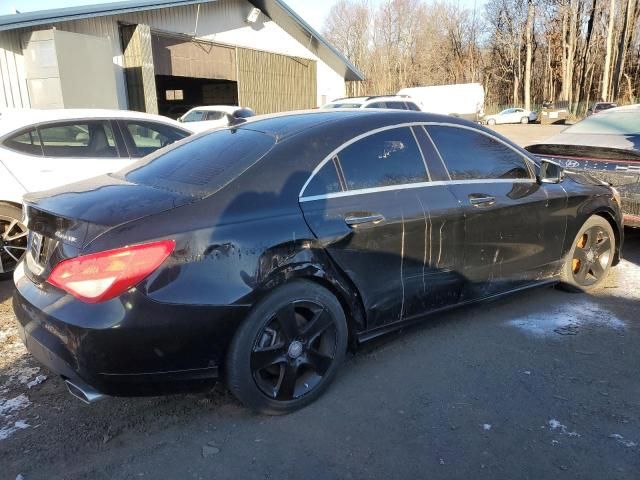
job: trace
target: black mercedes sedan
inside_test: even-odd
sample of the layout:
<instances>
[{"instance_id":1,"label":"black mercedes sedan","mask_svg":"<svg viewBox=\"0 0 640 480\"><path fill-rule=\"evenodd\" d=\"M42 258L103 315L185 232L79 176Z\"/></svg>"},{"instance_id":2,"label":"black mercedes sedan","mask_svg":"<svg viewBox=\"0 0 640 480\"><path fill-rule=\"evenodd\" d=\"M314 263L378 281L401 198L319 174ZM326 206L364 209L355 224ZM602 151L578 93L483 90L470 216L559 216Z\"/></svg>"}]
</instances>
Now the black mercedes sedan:
<instances>
[{"instance_id":1,"label":"black mercedes sedan","mask_svg":"<svg viewBox=\"0 0 640 480\"><path fill-rule=\"evenodd\" d=\"M220 377L243 403L256 411L274 414L290 412L316 399L334 378L348 348L434 313L538 285L560 283L572 289L588 290L597 286L619 259L623 235L619 198L611 187L585 175L565 173L557 164L540 160L488 129L457 118L417 112L364 109L360 110L299 112L253 120L239 126L196 135L145 158L123 171L27 197L28 254L15 273L14 307L26 347L44 365L64 378L71 392L89 403L105 395L140 395L207 386Z\"/></svg>"}]
</instances>

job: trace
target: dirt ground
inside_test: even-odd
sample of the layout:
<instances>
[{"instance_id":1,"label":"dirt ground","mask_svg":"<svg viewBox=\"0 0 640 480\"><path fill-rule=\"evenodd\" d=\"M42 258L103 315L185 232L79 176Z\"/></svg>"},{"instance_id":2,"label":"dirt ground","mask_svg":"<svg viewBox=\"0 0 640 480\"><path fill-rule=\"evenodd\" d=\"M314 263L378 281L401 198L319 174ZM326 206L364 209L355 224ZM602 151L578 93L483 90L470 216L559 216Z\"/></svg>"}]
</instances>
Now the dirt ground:
<instances>
[{"instance_id":1,"label":"dirt ground","mask_svg":"<svg viewBox=\"0 0 640 480\"><path fill-rule=\"evenodd\" d=\"M490 126L489 128L498 132L523 147L533 144L541 142L550 137L559 133L567 127L567 125L552 125L530 124L526 125L516 124L511 124L507 125L502 125Z\"/></svg>"},{"instance_id":2,"label":"dirt ground","mask_svg":"<svg viewBox=\"0 0 640 480\"><path fill-rule=\"evenodd\" d=\"M535 289L495 302L467 308L426 320L422 325L388 336L350 356L333 386L316 404L287 417L264 417L247 412L221 386L210 393L134 399L109 398L88 407L68 395L62 382L34 362L18 340L11 305L12 283L0 283L0 479L255 479L292 478L317 479L381 479L398 478L637 479L640 471L640 315L640 233L628 231L624 261L614 269L604 288L594 294L569 294L550 288ZM511 126L526 140L534 131L535 125Z\"/></svg>"}]
</instances>

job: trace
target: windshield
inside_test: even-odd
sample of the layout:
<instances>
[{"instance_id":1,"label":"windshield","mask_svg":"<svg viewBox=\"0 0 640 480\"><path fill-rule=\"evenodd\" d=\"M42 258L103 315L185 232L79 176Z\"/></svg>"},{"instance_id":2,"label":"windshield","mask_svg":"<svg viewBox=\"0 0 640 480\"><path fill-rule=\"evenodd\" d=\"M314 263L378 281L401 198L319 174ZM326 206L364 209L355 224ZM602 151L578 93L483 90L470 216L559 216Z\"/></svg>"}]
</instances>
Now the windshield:
<instances>
[{"instance_id":1,"label":"windshield","mask_svg":"<svg viewBox=\"0 0 640 480\"><path fill-rule=\"evenodd\" d=\"M114 174L118 178L122 178L130 182L173 191L201 198L211 195L221 189L261 159L275 144L275 137L255 131L240 129L226 129L210 132L190 138L173 146L146 157L133 165Z\"/></svg>"},{"instance_id":2,"label":"windshield","mask_svg":"<svg viewBox=\"0 0 640 480\"><path fill-rule=\"evenodd\" d=\"M189 112L183 117L183 122L187 123L188 122L203 121L205 116L206 112L202 110L193 110Z\"/></svg>"},{"instance_id":3,"label":"windshield","mask_svg":"<svg viewBox=\"0 0 640 480\"><path fill-rule=\"evenodd\" d=\"M566 133L590 134L607 134L630 135L640 135L640 114L636 111L620 111L616 112L604 112L594 116L590 116L565 130Z\"/></svg>"}]
</instances>

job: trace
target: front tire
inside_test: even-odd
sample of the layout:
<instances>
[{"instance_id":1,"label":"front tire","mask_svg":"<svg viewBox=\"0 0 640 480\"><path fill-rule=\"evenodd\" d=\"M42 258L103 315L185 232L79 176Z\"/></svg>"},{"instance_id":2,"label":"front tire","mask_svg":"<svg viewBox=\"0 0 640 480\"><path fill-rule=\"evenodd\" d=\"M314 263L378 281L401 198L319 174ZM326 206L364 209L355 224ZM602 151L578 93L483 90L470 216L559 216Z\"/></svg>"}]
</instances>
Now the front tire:
<instances>
[{"instance_id":1,"label":"front tire","mask_svg":"<svg viewBox=\"0 0 640 480\"><path fill-rule=\"evenodd\" d=\"M298 280L278 288L254 307L235 335L228 352L226 362L227 382L231 391L243 404L257 412L274 415L289 413L305 406L317 399L330 384L345 356L348 338L348 332L345 314L337 298L326 289L310 281Z\"/></svg>"},{"instance_id":2,"label":"front tire","mask_svg":"<svg viewBox=\"0 0 640 480\"><path fill-rule=\"evenodd\" d=\"M22 210L14 205L5 203L0 203L0 281L10 279L14 271L26 252L28 231L21 221L22 215Z\"/></svg>"},{"instance_id":3,"label":"front tire","mask_svg":"<svg viewBox=\"0 0 640 480\"><path fill-rule=\"evenodd\" d=\"M593 290L601 284L609 273L615 255L616 241L613 229L607 220L602 217L595 215L587 220L578 233L567 256L561 271L561 282L560 287L570 292L581 292Z\"/></svg>"}]
</instances>

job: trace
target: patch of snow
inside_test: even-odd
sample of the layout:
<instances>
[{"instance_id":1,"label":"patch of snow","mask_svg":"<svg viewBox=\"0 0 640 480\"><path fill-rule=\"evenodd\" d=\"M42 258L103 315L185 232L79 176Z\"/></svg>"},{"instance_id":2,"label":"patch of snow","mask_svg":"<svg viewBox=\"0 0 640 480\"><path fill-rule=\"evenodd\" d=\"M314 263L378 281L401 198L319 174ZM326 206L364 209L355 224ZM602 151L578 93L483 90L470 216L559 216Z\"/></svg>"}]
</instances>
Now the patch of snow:
<instances>
[{"instance_id":1,"label":"patch of snow","mask_svg":"<svg viewBox=\"0 0 640 480\"><path fill-rule=\"evenodd\" d=\"M587 326L600 326L620 330L625 328L626 324L613 313L594 302L589 300L583 300L572 304L563 304L555 307L545 312L538 312L507 321L507 325L518 328L529 334L537 337L560 338L564 335L574 335L579 332L580 327Z\"/></svg>"},{"instance_id":2,"label":"patch of snow","mask_svg":"<svg viewBox=\"0 0 640 480\"><path fill-rule=\"evenodd\" d=\"M22 394L14 398L10 399L0 399L0 417L5 417L16 412L25 408L30 405L30 402L26 395Z\"/></svg>"},{"instance_id":3,"label":"patch of snow","mask_svg":"<svg viewBox=\"0 0 640 480\"><path fill-rule=\"evenodd\" d=\"M531 375L531 371L525 370L523 373L526 375Z\"/></svg>"},{"instance_id":4,"label":"patch of snow","mask_svg":"<svg viewBox=\"0 0 640 480\"><path fill-rule=\"evenodd\" d=\"M27 388L30 389L35 386L40 384L47 380L47 376L45 375L38 375L36 378L27 383Z\"/></svg>"},{"instance_id":5,"label":"patch of snow","mask_svg":"<svg viewBox=\"0 0 640 480\"><path fill-rule=\"evenodd\" d=\"M637 443L632 441L626 440L624 440L624 437L619 434L615 433L610 435L608 437L616 440L621 444L628 448L631 448L637 446Z\"/></svg>"},{"instance_id":6,"label":"patch of snow","mask_svg":"<svg viewBox=\"0 0 640 480\"><path fill-rule=\"evenodd\" d=\"M8 426L0 428L0 440L4 440L10 437L14 433L19 430L25 429L30 426L23 420L18 420L13 423L13 425L9 424Z\"/></svg>"},{"instance_id":7,"label":"patch of snow","mask_svg":"<svg viewBox=\"0 0 640 480\"><path fill-rule=\"evenodd\" d=\"M640 300L640 291L637 287L640 283L640 266L636 265L629 261L623 260L620 264L613 268L607 279L605 287L597 294L600 296L611 296L628 299L636 300Z\"/></svg>"},{"instance_id":8,"label":"patch of snow","mask_svg":"<svg viewBox=\"0 0 640 480\"><path fill-rule=\"evenodd\" d=\"M485 424L487 423L483 424L483 430L487 431L491 430L492 426L491 424Z\"/></svg>"},{"instance_id":9,"label":"patch of snow","mask_svg":"<svg viewBox=\"0 0 640 480\"><path fill-rule=\"evenodd\" d=\"M553 430L559 430L560 434L569 436L574 437L581 437L579 436L581 435L576 432L569 432L566 426L561 423L557 420L556 419L552 419L548 421L548 423L549 427Z\"/></svg>"}]
</instances>

